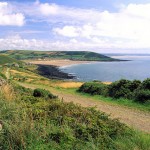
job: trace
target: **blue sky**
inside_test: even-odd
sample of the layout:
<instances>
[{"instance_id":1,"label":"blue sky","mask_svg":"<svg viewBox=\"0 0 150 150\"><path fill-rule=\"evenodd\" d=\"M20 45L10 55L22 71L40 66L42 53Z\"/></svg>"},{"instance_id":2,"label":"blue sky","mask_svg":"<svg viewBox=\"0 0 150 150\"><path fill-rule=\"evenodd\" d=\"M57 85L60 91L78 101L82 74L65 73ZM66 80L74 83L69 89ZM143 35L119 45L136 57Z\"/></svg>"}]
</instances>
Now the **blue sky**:
<instances>
[{"instance_id":1,"label":"blue sky","mask_svg":"<svg viewBox=\"0 0 150 150\"><path fill-rule=\"evenodd\" d=\"M24 0L8 1L0 0L0 50L9 49L22 49L45 50L86 50L99 52L106 53L119 53L117 52L126 53L150 53L150 41L149 43L150 35L149 27L150 25L150 0L129 0L123 1L125 0L34 0L26 1Z\"/></svg>"}]
</instances>

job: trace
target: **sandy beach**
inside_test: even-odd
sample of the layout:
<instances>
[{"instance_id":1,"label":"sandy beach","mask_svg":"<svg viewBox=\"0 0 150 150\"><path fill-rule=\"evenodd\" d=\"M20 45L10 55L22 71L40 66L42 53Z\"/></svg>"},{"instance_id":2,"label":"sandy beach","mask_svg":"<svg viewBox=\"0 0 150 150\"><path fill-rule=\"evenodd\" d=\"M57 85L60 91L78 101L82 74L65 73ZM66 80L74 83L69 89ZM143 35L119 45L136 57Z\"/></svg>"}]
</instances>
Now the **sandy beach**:
<instances>
[{"instance_id":1,"label":"sandy beach","mask_svg":"<svg viewBox=\"0 0 150 150\"><path fill-rule=\"evenodd\" d=\"M51 65L59 67L68 66L70 65L81 64L94 63L91 61L79 61L65 60L38 60L34 61L27 61L33 64L41 65L39 64L46 65Z\"/></svg>"}]
</instances>

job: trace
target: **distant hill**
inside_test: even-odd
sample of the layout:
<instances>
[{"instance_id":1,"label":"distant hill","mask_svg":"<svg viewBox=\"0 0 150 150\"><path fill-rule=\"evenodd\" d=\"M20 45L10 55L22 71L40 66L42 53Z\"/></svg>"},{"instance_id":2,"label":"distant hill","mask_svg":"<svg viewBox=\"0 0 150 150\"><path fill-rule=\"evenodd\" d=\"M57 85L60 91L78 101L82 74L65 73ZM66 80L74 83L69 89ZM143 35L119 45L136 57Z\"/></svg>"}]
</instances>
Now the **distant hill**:
<instances>
[{"instance_id":1,"label":"distant hill","mask_svg":"<svg viewBox=\"0 0 150 150\"><path fill-rule=\"evenodd\" d=\"M1 55L0 53L0 65L3 65L9 63L19 63L21 62L17 60L8 56L4 55Z\"/></svg>"},{"instance_id":2,"label":"distant hill","mask_svg":"<svg viewBox=\"0 0 150 150\"><path fill-rule=\"evenodd\" d=\"M19 59L17 60L34 59L67 59L72 60L89 61L118 61L120 60L116 59L97 53L93 52L81 51L37 51L21 50L9 50L5 51L1 51L0 53L3 54L10 56L12 58Z\"/></svg>"}]
</instances>

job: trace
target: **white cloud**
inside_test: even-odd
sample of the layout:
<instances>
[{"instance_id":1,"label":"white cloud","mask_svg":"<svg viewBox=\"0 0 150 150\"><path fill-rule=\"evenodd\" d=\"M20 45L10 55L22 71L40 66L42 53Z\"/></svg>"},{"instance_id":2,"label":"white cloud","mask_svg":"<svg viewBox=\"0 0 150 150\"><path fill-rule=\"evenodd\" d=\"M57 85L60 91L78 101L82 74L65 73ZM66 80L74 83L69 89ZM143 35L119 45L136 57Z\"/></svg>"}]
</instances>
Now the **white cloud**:
<instances>
[{"instance_id":1,"label":"white cloud","mask_svg":"<svg viewBox=\"0 0 150 150\"><path fill-rule=\"evenodd\" d=\"M114 45L119 48L122 47L137 48L141 48L150 47L150 41L149 43L150 35L150 29L149 31L150 23L150 16L149 12L150 8L150 4L129 4L128 6L124 7L117 12L118 13L113 13L106 11L101 12L101 11L90 10L91 15L89 16L88 16L89 12L85 15L89 18L88 22L85 18L83 25L69 25L71 26L66 25L62 27L52 29L58 34L64 36L69 37L68 34L71 37L76 37L84 39L91 39L91 42L95 42L98 43L98 41L106 46L105 42L103 41L107 41L107 47L110 47L110 45ZM81 11L77 12L78 15L79 15L79 19L82 14L78 14L79 13L81 13ZM85 13L84 14L88 11L85 10L81 10ZM68 11L67 9L66 12ZM94 22L92 21L95 20Z\"/></svg>"},{"instance_id":2,"label":"white cloud","mask_svg":"<svg viewBox=\"0 0 150 150\"><path fill-rule=\"evenodd\" d=\"M150 19L150 4L129 4L125 9L124 11L128 14L133 15L138 17L142 17L145 18Z\"/></svg>"},{"instance_id":3,"label":"white cloud","mask_svg":"<svg viewBox=\"0 0 150 150\"><path fill-rule=\"evenodd\" d=\"M70 42L73 43L77 43L79 42L75 39L70 39Z\"/></svg>"},{"instance_id":4,"label":"white cloud","mask_svg":"<svg viewBox=\"0 0 150 150\"><path fill-rule=\"evenodd\" d=\"M58 5L55 4L51 4L51 5L47 3L43 3L45 4L40 4L40 10L42 14L47 15L57 15L59 10L60 9Z\"/></svg>"},{"instance_id":5,"label":"white cloud","mask_svg":"<svg viewBox=\"0 0 150 150\"><path fill-rule=\"evenodd\" d=\"M0 25L5 26L7 25L20 26L24 25L25 21L24 19L25 19L24 15L21 13L13 13L10 6L9 6L7 2L0 2Z\"/></svg>"},{"instance_id":6,"label":"white cloud","mask_svg":"<svg viewBox=\"0 0 150 150\"><path fill-rule=\"evenodd\" d=\"M2 39L5 44L2 46L10 44L10 46L15 47L21 49L20 47L27 49L49 49L61 49L66 50L71 48L78 49L92 49L90 50L97 49L108 48L112 49L121 48L128 48L126 49L135 48L150 48L150 41L149 43L150 35L150 29L149 31L150 23L150 14L149 12L150 8L150 4L130 4L126 6L122 5L118 10L118 12L114 12L104 11L92 9L83 9L63 6L61 5L46 3L42 3L38 0L32 4L31 2L25 3L14 3L0 2L0 25L16 25L20 26L24 24L24 15L31 19L30 21L34 20L33 25L38 22L48 24L49 30L45 29L45 31L49 33L51 39L50 41L36 40L37 39L32 40L24 39L20 38L15 41L13 39L7 38L5 39L7 42L4 41L4 38ZM32 29L25 30L32 33ZM14 7L10 7L11 4ZM55 40L57 42L51 42ZM12 41L13 45L11 45Z\"/></svg>"},{"instance_id":7,"label":"white cloud","mask_svg":"<svg viewBox=\"0 0 150 150\"><path fill-rule=\"evenodd\" d=\"M44 15L49 18L48 21L54 21L54 20L51 20L51 17L55 16L55 21L59 20L59 21L66 22L80 22L78 21L83 22L86 20L87 22L90 18L90 21L96 21L97 19L100 15L99 11L98 11L94 9L82 9L78 8L68 7L63 6L52 3L53 4L47 3L38 3L37 6L39 9L39 13L42 15Z\"/></svg>"},{"instance_id":8,"label":"white cloud","mask_svg":"<svg viewBox=\"0 0 150 150\"><path fill-rule=\"evenodd\" d=\"M75 37L79 36L79 32L80 28L77 28L73 26L65 26L61 29L62 28L54 28L53 31L54 32L63 36L70 37Z\"/></svg>"}]
</instances>

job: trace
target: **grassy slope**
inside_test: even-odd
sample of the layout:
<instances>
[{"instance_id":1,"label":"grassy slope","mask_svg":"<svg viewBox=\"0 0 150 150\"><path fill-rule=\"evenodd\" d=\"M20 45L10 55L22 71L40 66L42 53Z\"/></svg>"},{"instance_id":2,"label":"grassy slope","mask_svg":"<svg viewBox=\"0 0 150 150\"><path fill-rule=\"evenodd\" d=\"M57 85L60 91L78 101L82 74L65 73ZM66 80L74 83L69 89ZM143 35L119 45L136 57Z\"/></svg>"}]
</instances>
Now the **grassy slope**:
<instances>
[{"instance_id":1,"label":"grassy slope","mask_svg":"<svg viewBox=\"0 0 150 150\"><path fill-rule=\"evenodd\" d=\"M13 58L9 57L5 55L0 55L0 65L3 65L7 63L19 63L19 61Z\"/></svg>"},{"instance_id":2,"label":"grassy slope","mask_svg":"<svg viewBox=\"0 0 150 150\"><path fill-rule=\"evenodd\" d=\"M36 98L32 97L32 92L31 90L16 86L17 85L13 86L14 92L11 85L7 85L6 90L0 92L0 102L1 108L0 112L1 116L1 120L3 123L3 128L0 132L0 149L11 149L15 150L20 149L26 149L30 150L34 149L57 150L61 150L65 149L72 150L88 150L86 149L100 150L98 149L105 150L109 149L118 150L124 150L128 149L133 150L137 149L142 150L148 150L150 145L150 136L142 133L131 130L127 127L115 120L110 119L104 114L93 109L85 108L75 105L71 103L64 103L58 100L47 100L43 98ZM11 98L6 96L11 93L12 94ZM17 97L14 95L16 93ZM13 99L16 98L16 100Z\"/></svg>"},{"instance_id":3,"label":"grassy slope","mask_svg":"<svg viewBox=\"0 0 150 150\"><path fill-rule=\"evenodd\" d=\"M117 61L117 59L114 59L101 54L96 53L92 52L80 51L34 51L22 50L18 51L14 50L10 50L6 51L1 51L1 53L6 54L13 58L22 60L25 59L40 59L38 58L43 59L68 59L73 60L90 61Z\"/></svg>"}]
</instances>

